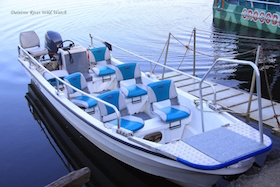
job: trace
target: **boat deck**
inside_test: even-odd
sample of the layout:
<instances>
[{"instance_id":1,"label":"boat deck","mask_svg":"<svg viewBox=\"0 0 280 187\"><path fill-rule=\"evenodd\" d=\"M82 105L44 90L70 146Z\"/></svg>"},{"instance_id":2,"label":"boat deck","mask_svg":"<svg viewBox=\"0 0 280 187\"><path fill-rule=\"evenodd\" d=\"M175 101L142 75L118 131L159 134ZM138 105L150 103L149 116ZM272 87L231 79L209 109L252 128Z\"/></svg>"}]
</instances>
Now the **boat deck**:
<instances>
[{"instance_id":1,"label":"boat deck","mask_svg":"<svg viewBox=\"0 0 280 187\"><path fill-rule=\"evenodd\" d=\"M251 131L252 127L249 126L242 122L234 124L231 124L227 126L214 129L191 137L185 138L181 140L162 145L158 149L173 156L177 158L178 161L183 163L191 167L198 169L210 170L223 168L231 165L247 158L260 154L270 148L272 144L271 139L264 135L264 144L260 144L260 137L258 131Z\"/></svg>"},{"instance_id":2,"label":"boat deck","mask_svg":"<svg viewBox=\"0 0 280 187\"><path fill-rule=\"evenodd\" d=\"M228 110L232 111L232 113L237 113L241 114L246 115L249 101L249 93L235 89L212 82L215 88L216 92L216 100L217 104ZM185 75L180 74L176 72L169 72L164 74L164 79L172 79L177 87L186 92L199 98L199 81ZM266 99L262 98L263 123L269 127L273 128L278 126L276 119L275 119L271 101ZM250 112L250 118L253 120L258 121L258 102L257 97L253 95L252 100ZM206 84L202 84L202 90L203 100L209 101L213 101L213 91L211 87ZM276 114L279 120L280 110L280 103L273 102L274 107L276 112Z\"/></svg>"}]
</instances>

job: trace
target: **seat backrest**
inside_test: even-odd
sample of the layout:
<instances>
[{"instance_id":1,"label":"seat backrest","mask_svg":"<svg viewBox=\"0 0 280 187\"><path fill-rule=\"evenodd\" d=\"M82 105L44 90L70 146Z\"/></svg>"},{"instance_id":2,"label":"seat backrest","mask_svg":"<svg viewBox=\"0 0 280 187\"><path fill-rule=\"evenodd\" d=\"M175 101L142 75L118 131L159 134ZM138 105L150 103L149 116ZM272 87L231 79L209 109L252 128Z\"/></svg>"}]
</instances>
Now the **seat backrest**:
<instances>
[{"instance_id":1,"label":"seat backrest","mask_svg":"<svg viewBox=\"0 0 280 187\"><path fill-rule=\"evenodd\" d=\"M85 78L82 73L78 72L74 73L64 77L64 80L68 83L77 88L84 91L88 92L87 86L87 82L86 82ZM68 94L72 94L76 92L75 90L67 86L67 88Z\"/></svg>"},{"instance_id":2,"label":"seat backrest","mask_svg":"<svg viewBox=\"0 0 280 187\"><path fill-rule=\"evenodd\" d=\"M170 100L176 98L177 98L177 94L175 86L172 80L162 80L164 81L159 81L151 83L147 85L147 91L150 104L151 103L158 102L166 100Z\"/></svg>"},{"instance_id":3,"label":"seat backrest","mask_svg":"<svg viewBox=\"0 0 280 187\"><path fill-rule=\"evenodd\" d=\"M124 97L119 90L114 90L102 94L97 97L115 106L120 112L125 109L126 109L126 105ZM101 116L106 116L115 113L114 109L108 106L101 102L98 102L98 106L100 111Z\"/></svg>"},{"instance_id":4,"label":"seat backrest","mask_svg":"<svg viewBox=\"0 0 280 187\"><path fill-rule=\"evenodd\" d=\"M24 48L38 47L40 47L40 41L38 35L33 31L28 31L20 33L20 45Z\"/></svg>"},{"instance_id":5,"label":"seat backrest","mask_svg":"<svg viewBox=\"0 0 280 187\"><path fill-rule=\"evenodd\" d=\"M92 48L89 49L89 62L92 63L96 63L102 61L106 61L111 59L110 53L109 49L105 46L104 47L100 47Z\"/></svg>"},{"instance_id":6,"label":"seat backrest","mask_svg":"<svg viewBox=\"0 0 280 187\"><path fill-rule=\"evenodd\" d=\"M60 56L62 63L62 67L67 70L69 74L75 73L76 72L80 72L83 74L87 81L91 81L89 77L91 77L88 72L89 68L89 66L87 58L87 49L81 46L76 46L68 50L64 50L60 48L58 51L58 54L59 52L61 56Z\"/></svg>"},{"instance_id":7,"label":"seat backrest","mask_svg":"<svg viewBox=\"0 0 280 187\"><path fill-rule=\"evenodd\" d=\"M115 70L116 72L116 78L118 82L123 80L134 79L136 80L136 83L141 83L141 72L138 64L136 63L127 63L123 64L117 65Z\"/></svg>"}]
</instances>

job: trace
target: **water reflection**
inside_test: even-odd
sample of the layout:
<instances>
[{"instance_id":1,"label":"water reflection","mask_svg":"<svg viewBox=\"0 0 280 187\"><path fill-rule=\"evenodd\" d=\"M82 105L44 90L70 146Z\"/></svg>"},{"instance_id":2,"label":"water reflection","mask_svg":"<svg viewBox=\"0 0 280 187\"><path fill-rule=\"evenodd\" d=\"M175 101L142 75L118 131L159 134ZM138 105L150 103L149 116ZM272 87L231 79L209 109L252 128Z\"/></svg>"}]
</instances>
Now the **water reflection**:
<instances>
[{"instance_id":1,"label":"water reflection","mask_svg":"<svg viewBox=\"0 0 280 187\"><path fill-rule=\"evenodd\" d=\"M90 181L85 186L155 186L161 185L178 186L162 178L150 175L135 169L115 159L102 151L93 145L70 125L38 91L34 85L30 84L28 86L28 92L25 96L28 102L29 108L34 118L38 123L55 151L69 172L75 170L85 167L89 167L91 171Z\"/></svg>"},{"instance_id":2,"label":"water reflection","mask_svg":"<svg viewBox=\"0 0 280 187\"><path fill-rule=\"evenodd\" d=\"M268 75L269 88L272 93L273 100L280 102L280 98L277 93L280 91L276 85L280 83L279 76L279 70L280 54L279 47L280 41L273 41L280 36L258 30L253 29L217 19L213 19L213 24L211 37L213 50L216 57L221 56L234 55L234 58L242 60L247 60L255 62L256 53L256 49L259 45L264 49L261 53L261 58L258 66L260 70L262 83L262 97L269 98L266 84L264 74L264 70L266 70ZM228 76L223 76L218 79L222 81L221 82L229 80L234 80L234 82L238 81L238 85L232 86L242 90L249 91L251 83L252 72L251 68L246 66L238 65L234 69ZM269 41L261 40L257 40L252 37L265 38L272 39ZM265 65L262 65L264 61Z\"/></svg>"}]
</instances>

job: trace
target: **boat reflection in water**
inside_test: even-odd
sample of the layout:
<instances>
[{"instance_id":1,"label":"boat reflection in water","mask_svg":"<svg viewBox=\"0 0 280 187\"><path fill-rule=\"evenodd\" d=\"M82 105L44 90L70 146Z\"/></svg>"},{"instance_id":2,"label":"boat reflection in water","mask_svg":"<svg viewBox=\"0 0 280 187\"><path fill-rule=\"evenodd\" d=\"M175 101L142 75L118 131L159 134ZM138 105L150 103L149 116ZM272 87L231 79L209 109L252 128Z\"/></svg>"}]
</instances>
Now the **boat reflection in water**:
<instances>
[{"instance_id":1,"label":"boat reflection in water","mask_svg":"<svg viewBox=\"0 0 280 187\"><path fill-rule=\"evenodd\" d=\"M258 1L254 0L250 0L246 1L242 0L215 0L213 4L213 18L220 19L232 23L239 24L245 27L249 27L254 29L264 31L275 34L280 34L279 25L279 11L280 5L279 1L272 1L266 2L266 0L262 0Z\"/></svg>"},{"instance_id":2,"label":"boat reflection in water","mask_svg":"<svg viewBox=\"0 0 280 187\"><path fill-rule=\"evenodd\" d=\"M91 171L90 181L85 186L155 186L161 185L178 186L162 178L147 174L131 167L115 159L109 155L103 152L92 144L72 127L52 106L46 98L38 91L36 85L35 87L32 83L28 85L28 92L25 97L26 97L30 111L33 115L34 118L38 123L52 146L64 164L70 172L87 166ZM54 181L49 181L50 183Z\"/></svg>"}]
</instances>

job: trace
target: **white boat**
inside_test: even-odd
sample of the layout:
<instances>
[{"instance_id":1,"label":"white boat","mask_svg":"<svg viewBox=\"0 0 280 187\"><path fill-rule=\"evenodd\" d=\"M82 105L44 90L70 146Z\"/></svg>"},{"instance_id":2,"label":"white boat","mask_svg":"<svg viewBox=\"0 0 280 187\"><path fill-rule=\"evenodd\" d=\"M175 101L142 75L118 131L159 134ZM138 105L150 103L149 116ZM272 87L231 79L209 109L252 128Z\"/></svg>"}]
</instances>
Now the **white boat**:
<instances>
[{"instance_id":1,"label":"white boat","mask_svg":"<svg viewBox=\"0 0 280 187\"><path fill-rule=\"evenodd\" d=\"M175 87L172 80L159 80L151 72L141 72L138 63L124 63L112 57L110 50L111 46L107 42L105 46L87 48L80 46L75 46L71 40L67 48L58 33L50 31L46 33L46 49L40 46L40 40L34 31L28 31L20 34L20 44L18 48L18 59L31 79L31 81L73 127L93 144L113 157L133 167L150 174L162 177L184 186L210 186L216 183L222 176L239 174L248 170L252 165L256 156L269 150L272 145L271 139L262 132L261 110L260 114L259 131L253 128L226 112L221 111L215 102L205 102L200 98L192 96ZM231 62L251 65L256 72L258 91L260 90L259 72L253 63L245 61L229 60ZM173 71L179 71L147 59L148 63L153 63ZM201 80L200 86L209 72L213 69L214 65ZM48 59L41 57L48 54L52 58ZM260 106L261 105L260 94L258 94Z\"/></svg>"}]
</instances>

